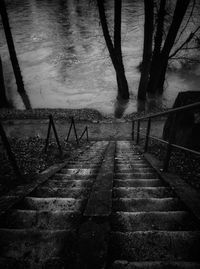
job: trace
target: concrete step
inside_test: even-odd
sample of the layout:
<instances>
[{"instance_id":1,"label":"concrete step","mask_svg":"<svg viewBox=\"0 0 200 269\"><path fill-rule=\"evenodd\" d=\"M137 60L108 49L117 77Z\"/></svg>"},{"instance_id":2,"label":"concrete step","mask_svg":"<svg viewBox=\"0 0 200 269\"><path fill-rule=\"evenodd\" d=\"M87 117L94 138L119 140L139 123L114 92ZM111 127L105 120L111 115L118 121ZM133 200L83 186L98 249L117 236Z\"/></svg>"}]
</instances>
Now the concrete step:
<instances>
[{"instance_id":1,"label":"concrete step","mask_svg":"<svg viewBox=\"0 0 200 269\"><path fill-rule=\"evenodd\" d=\"M84 176L90 175L96 172L96 169L92 168L74 168L76 169L72 168L65 168L61 170L58 174L61 174L74 175L74 174Z\"/></svg>"},{"instance_id":2,"label":"concrete step","mask_svg":"<svg viewBox=\"0 0 200 269\"><path fill-rule=\"evenodd\" d=\"M115 179L114 182L113 181L115 187L160 187L164 185L162 181L159 179L135 179L123 180Z\"/></svg>"},{"instance_id":3,"label":"concrete step","mask_svg":"<svg viewBox=\"0 0 200 269\"><path fill-rule=\"evenodd\" d=\"M79 223L80 223L81 215L79 212L59 211L46 211L26 210L11 210L10 212L6 213L0 221L0 227L2 228L13 229L32 229L30 228L38 229L55 230L76 229Z\"/></svg>"},{"instance_id":4,"label":"concrete step","mask_svg":"<svg viewBox=\"0 0 200 269\"><path fill-rule=\"evenodd\" d=\"M65 260L72 260L72 253L74 252L75 246L77 240L75 232L67 230L47 230L25 229L18 230L16 229L0 229L0 235L1 255L2 257L15 259L20 262L21 261L27 265L20 268L42 268L42 261L55 257L65 258Z\"/></svg>"},{"instance_id":5,"label":"concrete step","mask_svg":"<svg viewBox=\"0 0 200 269\"><path fill-rule=\"evenodd\" d=\"M97 174L98 173L88 175L84 175L76 174L72 175L66 174L56 173L49 181L49 182L53 180L55 180L59 182L59 181L64 180L87 180L91 179L96 178Z\"/></svg>"},{"instance_id":6,"label":"concrete step","mask_svg":"<svg viewBox=\"0 0 200 269\"><path fill-rule=\"evenodd\" d=\"M149 165L150 164L136 164L131 162L128 162L124 163L116 163L116 169L127 169L131 168L132 169L137 169L135 170L139 169L139 170L143 169L147 169L147 170L151 168Z\"/></svg>"},{"instance_id":7,"label":"concrete step","mask_svg":"<svg viewBox=\"0 0 200 269\"><path fill-rule=\"evenodd\" d=\"M89 189L87 188L81 188L75 187L69 188L53 187L49 187L45 186L43 187L39 187L33 192L31 194L32 197L40 197L40 198L44 197L48 198L49 197L55 197L66 198L70 198L81 199L88 196L89 192Z\"/></svg>"},{"instance_id":8,"label":"concrete step","mask_svg":"<svg viewBox=\"0 0 200 269\"><path fill-rule=\"evenodd\" d=\"M72 164L68 164L65 169L78 169L76 170L81 169L93 169L95 170L99 168L99 165L97 164L91 164L91 163L87 165L86 165L83 163L76 163Z\"/></svg>"},{"instance_id":9,"label":"concrete step","mask_svg":"<svg viewBox=\"0 0 200 269\"><path fill-rule=\"evenodd\" d=\"M117 162L132 161L133 162L138 160L142 160L145 158L143 156L137 155L131 155L127 156L127 155L125 152L126 155L123 157L118 157L120 156L115 157L115 159Z\"/></svg>"},{"instance_id":10,"label":"concrete step","mask_svg":"<svg viewBox=\"0 0 200 269\"><path fill-rule=\"evenodd\" d=\"M93 183L93 181L88 179L89 180L77 180L79 179L75 180L65 179L62 179L58 180L50 180L44 185L42 186L48 187L52 187L52 188L56 187L61 188L89 188Z\"/></svg>"},{"instance_id":11,"label":"concrete step","mask_svg":"<svg viewBox=\"0 0 200 269\"><path fill-rule=\"evenodd\" d=\"M113 260L120 259L120 260L137 261L178 261L200 261L200 231L138 231L136 232L129 232L125 233L119 232L112 232L110 238L110 248L112 252L111 256Z\"/></svg>"},{"instance_id":12,"label":"concrete step","mask_svg":"<svg viewBox=\"0 0 200 269\"><path fill-rule=\"evenodd\" d=\"M182 210L184 209L184 205L176 198L126 198L121 198L117 199L113 199L113 210L114 212L118 211L133 212L142 212L161 211L177 211Z\"/></svg>"},{"instance_id":13,"label":"concrete step","mask_svg":"<svg viewBox=\"0 0 200 269\"><path fill-rule=\"evenodd\" d=\"M85 203L85 199L64 198L41 198L31 197L27 197L17 205L16 206L17 210L18 209L35 210L50 211L64 210L65 211L81 211L83 208Z\"/></svg>"},{"instance_id":14,"label":"concrete step","mask_svg":"<svg viewBox=\"0 0 200 269\"><path fill-rule=\"evenodd\" d=\"M140 165L149 166L149 165L145 159L140 159L142 158L135 160L116 160L116 165L125 165L123 164L128 165L133 165L131 166Z\"/></svg>"},{"instance_id":15,"label":"concrete step","mask_svg":"<svg viewBox=\"0 0 200 269\"><path fill-rule=\"evenodd\" d=\"M163 262L164 261L159 261L151 262L153 261L143 262L130 262L123 260L117 260L112 264L111 269L199 269L200 267L200 263L194 262L179 261L175 261L167 262L169 261Z\"/></svg>"},{"instance_id":16,"label":"concrete step","mask_svg":"<svg viewBox=\"0 0 200 269\"><path fill-rule=\"evenodd\" d=\"M155 173L155 170L152 168L148 167L142 168L126 167L116 167L115 169L115 173Z\"/></svg>"},{"instance_id":17,"label":"concrete step","mask_svg":"<svg viewBox=\"0 0 200 269\"><path fill-rule=\"evenodd\" d=\"M184 211L171 211L166 212L117 212L111 216L111 224L112 230L117 231L123 232L140 231L163 230L172 231L180 231L180 230L184 231L188 230L191 231L198 230L199 226L194 219L188 212Z\"/></svg>"},{"instance_id":18,"label":"concrete step","mask_svg":"<svg viewBox=\"0 0 200 269\"><path fill-rule=\"evenodd\" d=\"M118 172L116 173L115 174L115 178L122 179L128 179L132 178L132 179L136 178L149 179L147 178L153 179L158 178L158 175L155 173L134 173L136 172L122 173Z\"/></svg>"},{"instance_id":19,"label":"concrete step","mask_svg":"<svg viewBox=\"0 0 200 269\"><path fill-rule=\"evenodd\" d=\"M170 188L162 187L123 187L116 187L118 188L113 188L113 198L162 198L173 197L174 195L173 191Z\"/></svg>"}]
</instances>

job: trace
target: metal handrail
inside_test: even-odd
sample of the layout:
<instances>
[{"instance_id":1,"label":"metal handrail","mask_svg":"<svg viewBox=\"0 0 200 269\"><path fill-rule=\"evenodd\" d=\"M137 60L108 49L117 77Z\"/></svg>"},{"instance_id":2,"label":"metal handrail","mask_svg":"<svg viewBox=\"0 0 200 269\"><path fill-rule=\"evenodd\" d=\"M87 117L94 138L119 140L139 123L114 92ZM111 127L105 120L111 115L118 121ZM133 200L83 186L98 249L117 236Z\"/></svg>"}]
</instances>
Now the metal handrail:
<instances>
[{"instance_id":1,"label":"metal handrail","mask_svg":"<svg viewBox=\"0 0 200 269\"><path fill-rule=\"evenodd\" d=\"M79 139L79 141L80 141L85 133L86 133L86 137L87 141L89 141L88 128L87 126L86 126Z\"/></svg>"},{"instance_id":2,"label":"metal handrail","mask_svg":"<svg viewBox=\"0 0 200 269\"><path fill-rule=\"evenodd\" d=\"M167 111L155 113L154 114L150 114L146 116L140 117L133 120L144 120L149 118L153 118L162 116L175 113L176 112L191 110L192 109L200 106L200 102L198 102L188 105L183 106L176 108L167 110Z\"/></svg>"},{"instance_id":3,"label":"metal handrail","mask_svg":"<svg viewBox=\"0 0 200 269\"><path fill-rule=\"evenodd\" d=\"M137 119L133 119L132 124L132 140L134 140L134 136L135 130L134 132L135 126L135 121L137 121L136 144L139 144L140 134L141 136L140 127L140 122L143 120L148 120L148 123L146 131L146 138L145 142L144 151L148 151L148 146L149 138L156 140L163 143L167 144L167 152L165 157L163 170L166 171L168 170L170 157L171 157L171 153L173 148L177 148L196 155L200 156L200 152L181 146L177 145L173 143L174 137L173 129L175 124L176 116L179 112L192 110L198 107L200 108L200 102L184 106L177 108L171 109L167 111L158 113L154 113L154 114L136 118ZM166 115L170 115L168 114L173 114L175 115L172 120L172 123L170 127L169 137L169 141L164 140L153 136L150 136L151 124L151 119L154 118Z\"/></svg>"},{"instance_id":4,"label":"metal handrail","mask_svg":"<svg viewBox=\"0 0 200 269\"><path fill-rule=\"evenodd\" d=\"M21 180L23 179L23 177L22 173L21 173L16 160L15 156L12 151L11 147L5 132L3 126L0 121L0 135L8 156L8 158L16 174L18 179Z\"/></svg>"},{"instance_id":5,"label":"metal handrail","mask_svg":"<svg viewBox=\"0 0 200 269\"><path fill-rule=\"evenodd\" d=\"M72 130L72 126L75 134L76 139L76 143L79 144L80 141L85 133L86 133L87 141L89 141L88 129L87 125L85 128L80 137L79 139L78 136L76 128L75 121L73 117L71 117L71 122L69 130L67 136L66 141L68 141Z\"/></svg>"},{"instance_id":6,"label":"metal handrail","mask_svg":"<svg viewBox=\"0 0 200 269\"><path fill-rule=\"evenodd\" d=\"M66 140L67 142L69 138L71 133L72 127L73 127L76 139L76 143L79 144L79 141L76 129L75 122L73 117L71 117L71 122L70 126Z\"/></svg>"},{"instance_id":7,"label":"metal handrail","mask_svg":"<svg viewBox=\"0 0 200 269\"><path fill-rule=\"evenodd\" d=\"M59 140L58 136L54 122L53 117L52 115L49 115L49 122L47 136L44 150L46 154L47 150L47 149L49 142L51 127L53 128L54 133L58 147L60 153L62 156L62 150Z\"/></svg>"}]
</instances>

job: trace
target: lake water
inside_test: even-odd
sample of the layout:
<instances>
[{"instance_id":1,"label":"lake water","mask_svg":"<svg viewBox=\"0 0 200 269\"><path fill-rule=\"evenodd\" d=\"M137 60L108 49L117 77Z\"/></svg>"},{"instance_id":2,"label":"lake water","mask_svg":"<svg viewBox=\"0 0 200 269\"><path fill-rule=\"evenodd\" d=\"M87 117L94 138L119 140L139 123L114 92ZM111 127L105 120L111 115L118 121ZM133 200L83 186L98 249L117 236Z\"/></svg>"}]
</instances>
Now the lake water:
<instances>
[{"instance_id":1,"label":"lake water","mask_svg":"<svg viewBox=\"0 0 200 269\"><path fill-rule=\"evenodd\" d=\"M95 1L87 0L6 0L7 7L14 40L26 90L30 98L33 108L91 108L99 110L102 114L113 114L116 100L117 89L115 73L108 55L101 29L99 21L98 12ZM143 40L143 1L125 0L123 6L122 42L125 68L130 90L130 100L127 106L125 113L130 113L138 110L137 101L137 91L140 75L137 68L141 60ZM179 91L194 90L199 90L200 80L200 66L196 65L190 72L168 72L167 77L166 89L162 97L156 100L150 100L150 106L155 106L170 107L173 103L174 99ZM4 73L8 95L17 108L22 109L23 105L16 89L15 80L9 59L9 55L1 22L0 23L0 53L3 61ZM110 22L113 18L112 9L112 0L107 7L107 15Z\"/></svg>"}]
</instances>

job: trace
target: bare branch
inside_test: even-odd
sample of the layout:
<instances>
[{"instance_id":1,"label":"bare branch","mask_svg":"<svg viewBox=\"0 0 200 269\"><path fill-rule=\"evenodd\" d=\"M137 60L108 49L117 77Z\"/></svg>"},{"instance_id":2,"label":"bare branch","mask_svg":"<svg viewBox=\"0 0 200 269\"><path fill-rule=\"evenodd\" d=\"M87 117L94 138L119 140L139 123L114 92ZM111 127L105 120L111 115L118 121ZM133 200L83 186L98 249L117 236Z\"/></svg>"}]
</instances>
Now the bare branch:
<instances>
[{"instance_id":1,"label":"bare branch","mask_svg":"<svg viewBox=\"0 0 200 269\"><path fill-rule=\"evenodd\" d=\"M191 11L187 21L185 25L179 35L176 41L176 44L178 42L183 33L186 29L190 21L190 20L192 17L194 11L195 3L196 5L196 0L193 0L193 3Z\"/></svg>"},{"instance_id":2,"label":"bare branch","mask_svg":"<svg viewBox=\"0 0 200 269\"><path fill-rule=\"evenodd\" d=\"M178 48L169 56L169 60L170 59L176 55L179 51L183 49L184 46L190 42L196 33L200 28L200 26L198 26L196 30L194 32L190 33L190 34L187 38L179 47L180 48Z\"/></svg>"}]
</instances>

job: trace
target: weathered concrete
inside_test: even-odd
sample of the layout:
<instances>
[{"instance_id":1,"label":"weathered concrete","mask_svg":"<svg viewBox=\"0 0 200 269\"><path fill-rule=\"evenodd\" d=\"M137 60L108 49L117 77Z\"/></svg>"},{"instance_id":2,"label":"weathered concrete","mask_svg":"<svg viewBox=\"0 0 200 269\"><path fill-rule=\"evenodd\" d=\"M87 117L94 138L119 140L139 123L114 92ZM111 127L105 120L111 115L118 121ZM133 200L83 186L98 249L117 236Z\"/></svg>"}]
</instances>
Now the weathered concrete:
<instances>
[{"instance_id":1,"label":"weathered concrete","mask_svg":"<svg viewBox=\"0 0 200 269\"><path fill-rule=\"evenodd\" d=\"M200 268L200 264L199 263L191 262L181 262L169 261L142 262L130 262L123 260L115 261L111 269L198 269Z\"/></svg>"},{"instance_id":2,"label":"weathered concrete","mask_svg":"<svg viewBox=\"0 0 200 269\"><path fill-rule=\"evenodd\" d=\"M138 178L140 179L131 179L121 180L115 179L114 184L115 187L159 187L164 185L160 179L142 179Z\"/></svg>"},{"instance_id":3,"label":"weathered concrete","mask_svg":"<svg viewBox=\"0 0 200 269\"><path fill-rule=\"evenodd\" d=\"M190 230L197 230L198 226L194 219L188 212L184 211L168 211L156 212L150 211L152 212L116 212L112 217L112 229L117 231L126 232L136 231L145 231L160 230L165 231L165 230L169 231Z\"/></svg>"},{"instance_id":4,"label":"weathered concrete","mask_svg":"<svg viewBox=\"0 0 200 269\"><path fill-rule=\"evenodd\" d=\"M129 187L115 187L113 190L113 198L119 197L120 198L124 198L122 197L129 198L163 198L172 197L174 196L173 192L170 188L164 187L131 187L127 186Z\"/></svg>"},{"instance_id":5,"label":"weathered concrete","mask_svg":"<svg viewBox=\"0 0 200 269\"><path fill-rule=\"evenodd\" d=\"M200 232L192 231L139 231L135 232L129 232L125 233L117 232L113 232L111 235L111 244L110 248L112 248L113 258L117 259L137 261L173 261L177 260L188 261L200 261Z\"/></svg>"},{"instance_id":6,"label":"weathered concrete","mask_svg":"<svg viewBox=\"0 0 200 269\"><path fill-rule=\"evenodd\" d=\"M119 198L117 199L113 199L113 211L137 212L141 212L143 211L147 212L154 211L170 211L183 210L184 208L183 204L176 198Z\"/></svg>"},{"instance_id":7,"label":"weathered concrete","mask_svg":"<svg viewBox=\"0 0 200 269\"><path fill-rule=\"evenodd\" d=\"M94 184L92 188L91 194L88 201L84 214L84 216L108 216L111 214L112 200L113 175L114 171L114 162L115 144L114 142L110 142L107 149L106 150L103 162L98 175Z\"/></svg>"},{"instance_id":8,"label":"weathered concrete","mask_svg":"<svg viewBox=\"0 0 200 269\"><path fill-rule=\"evenodd\" d=\"M59 211L61 210L53 211L28 210L21 210L17 209L19 210L11 210L13 211L7 213L1 221L0 225L2 228L17 229L21 229L22 227L25 229L29 229L36 228L34 229L56 230L73 229L77 228L80 223L80 220L81 216L79 212Z\"/></svg>"}]
</instances>

